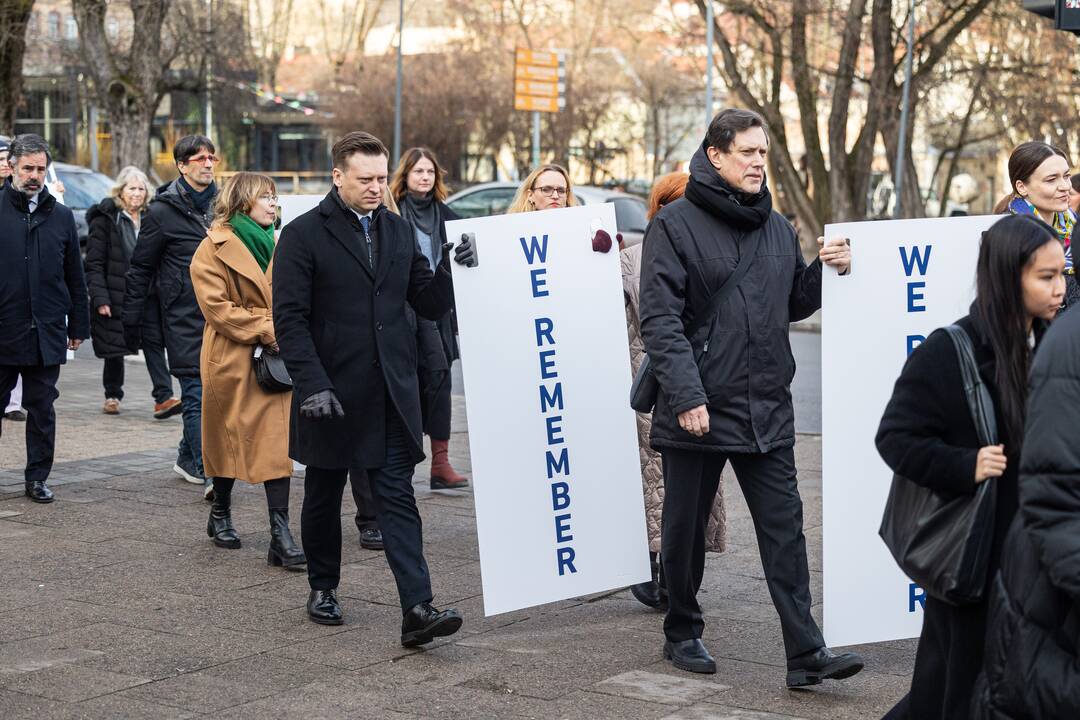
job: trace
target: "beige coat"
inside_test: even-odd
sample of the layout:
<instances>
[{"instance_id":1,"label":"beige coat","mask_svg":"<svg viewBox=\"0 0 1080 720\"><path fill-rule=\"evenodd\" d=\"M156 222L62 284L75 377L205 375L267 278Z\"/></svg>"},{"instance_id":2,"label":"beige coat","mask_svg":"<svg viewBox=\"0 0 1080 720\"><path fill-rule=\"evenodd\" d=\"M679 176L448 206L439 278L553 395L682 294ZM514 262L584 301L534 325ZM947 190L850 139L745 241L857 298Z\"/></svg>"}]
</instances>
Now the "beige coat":
<instances>
[{"instance_id":1,"label":"beige coat","mask_svg":"<svg viewBox=\"0 0 1080 720\"><path fill-rule=\"evenodd\" d=\"M651 415L637 413L637 424L640 460L650 552L659 552L661 543L661 522L664 493L664 486L661 455L650 447L649 438L651 426ZM644 356L644 348L640 330L639 306L640 296L639 292L642 244L637 244L621 251L620 259L625 297L632 373L636 374ZM723 552L726 546L726 520L721 479L711 510L706 535L706 550L712 552Z\"/></svg>"},{"instance_id":2,"label":"beige coat","mask_svg":"<svg viewBox=\"0 0 1080 720\"><path fill-rule=\"evenodd\" d=\"M200 370L203 386L202 422L203 460L207 477L228 477L258 483L291 475L292 463L288 455L290 393L267 393L258 385L253 371L252 354L257 344L268 345L276 341L272 317L271 266L265 274L243 242L228 229L214 228L193 255L190 272L197 300L206 321L200 359Z\"/></svg>"}]
</instances>

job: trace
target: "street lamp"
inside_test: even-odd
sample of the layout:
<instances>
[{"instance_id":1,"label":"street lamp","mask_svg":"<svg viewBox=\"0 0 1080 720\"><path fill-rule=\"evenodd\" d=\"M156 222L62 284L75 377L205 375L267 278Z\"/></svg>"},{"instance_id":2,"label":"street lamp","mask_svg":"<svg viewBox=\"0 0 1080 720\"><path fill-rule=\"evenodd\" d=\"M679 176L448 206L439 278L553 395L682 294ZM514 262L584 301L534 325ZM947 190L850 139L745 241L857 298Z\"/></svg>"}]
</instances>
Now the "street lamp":
<instances>
[{"instance_id":1,"label":"street lamp","mask_svg":"<svg viewBox=\"0 0 1080 720\"><path fill-rule=\"evenodd\" d=\"M905 79L903 90L902 108L898 140L895 173L895 199L894 218L901 219L903 211L902 192L905 168L908 122L910 111L910 89L913 71L913 49L915 37L915 0L910 0L908 34L905 67Z\"/></svg>"}]
</instances>

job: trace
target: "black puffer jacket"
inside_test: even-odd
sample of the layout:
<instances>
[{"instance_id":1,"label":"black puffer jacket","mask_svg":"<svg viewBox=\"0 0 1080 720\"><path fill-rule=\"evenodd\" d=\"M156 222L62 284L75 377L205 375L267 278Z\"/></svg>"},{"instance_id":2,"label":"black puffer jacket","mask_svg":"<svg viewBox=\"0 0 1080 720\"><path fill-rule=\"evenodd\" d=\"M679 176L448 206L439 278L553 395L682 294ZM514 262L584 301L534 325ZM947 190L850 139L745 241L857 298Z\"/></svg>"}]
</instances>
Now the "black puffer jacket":
<instances>
[{"instance_id":1,"label":"black puffer jacket","mask_svg":"<svg viewBox=\"0 0 1080 720\"><path fill-rule=\"evenodd\" d=\"M821 306L821 266L818 260L806 266L794 228L772 209L768 189L749 199L729 189L710 164L702 146L691 161L691 180L703 186L707 198L694 200L695 192L664 207L651 222L644 239L641 282L641 329L646 351L662 388L653 416L651 446L734 453L760 453L795 444L794 418L790 385L795 369L788 336L790 322L808 317ZM717 317L694 338L686 338L685 327L737 266L742 250L754 234L761 236L757 252L744 279L723 305ZM710 433L699 439L680 428L677 414L707 404L710 418ZM750 206L760 211L761 224L748 228L743 220L727 215L732 207L746 211ZM708 202L720 196L728 201Z\"/></svg>"},{"instance_id":2,"label":"black puffer jacket","mask_svg":"<svg viewBox=\"0 0 1080 720\"><path fill-rule=\"evenodd\" d=\"M1020 510L1006 539L1001 569L992 588L983 668L973 700L972 717L982 720L1048 720L1080 717L1080 445L1075 442L1075 429L1080 418L1080 313L1073 311L1060 316L1045 337L1034 362L1019 486Z\"/></svg>"},{"instance_id":3,"label":"black puffer jacket","mask_svg":"<svg viewBox=\"0 0 1080 720\"><path fill-rule=\"evenodd\" d=\"M86 214L89 230L85 261L86 279L90 297L91 329L94 353L99 358L117 357L132 353L124 343L122 313L129 261L124 252L120 226L120 210L110 196L89 209ZM103 305L110 306L111 316L98 315L97 309Z\"/></svg>"},{"instance_id":4,"label":"black puffer jacket","mask_svg":"<svg viewBox=\"0 0 1080 720\"><path fill-rule=\"evenodd\" d=\"M156 276L159 301L161 306L165 341L171 374L178 377L198 377L200 353L205 322L195 297L189 271L192 255L206 236L212 217L212 212L201 213L194 206L179 179L161 188L151 203L142 221L138 241L130 262L123 306L123 324L128 335L137 335L143 314L144 304L152 295L153 284Z\"/></svg>"}]
</instances>

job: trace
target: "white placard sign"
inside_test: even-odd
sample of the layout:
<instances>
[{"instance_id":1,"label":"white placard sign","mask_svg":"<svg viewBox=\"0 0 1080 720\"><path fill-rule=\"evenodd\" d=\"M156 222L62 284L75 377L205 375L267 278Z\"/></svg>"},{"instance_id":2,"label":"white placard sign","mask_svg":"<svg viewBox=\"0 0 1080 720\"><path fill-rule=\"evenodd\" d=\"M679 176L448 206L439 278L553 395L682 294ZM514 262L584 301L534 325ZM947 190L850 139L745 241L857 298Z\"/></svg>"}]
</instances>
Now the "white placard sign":
<instances>
[{"instance_id":1,"label":"white placard sign","mask_svg":"<svg viewBox=\"0 0 1080 720\"><path fill-rule=\"evenodd\" d=\"M325 195L318 195L311 194L307 195L280 195L278 201L282 227L306 212L318 206L320 202L324 199Z\"/></svg>"},{"instance_id":2,"label":"white placard sign","mask_svg":"<svg viewBox=\"0 0 1080 720\"><path fill-rule=\"evenodd\" d=\"M823 544L824 633L828 644L841 646L916 637L921 630L923 591L901 572L877 533L893 475L876 450L875 437L884 409L908 355L929 333L966 315L975 294L975 270L981 233L1001 217L998 216L851 223L826 226L825 237L851 239L852 273L843 277L827 272L824 279L822 337Z\"/></svg>"},{"instance_id":3,"label":"white placard sign","mask_svg":"<svg viewBox=\"0 0 1080 720\"><path fill-rule=\"evenodd\" d=\"M491 615L634 584L650 578L635 417L629 406L630 370L624 303L617 245L607 254L592 251L593 227L603 227L615 238L615 208L609 204L447 222L447 237L453 242L466 233L474 234L479 266L467 269L452 262L467 410L485 614Z\"/></svg>"}]
</instances>

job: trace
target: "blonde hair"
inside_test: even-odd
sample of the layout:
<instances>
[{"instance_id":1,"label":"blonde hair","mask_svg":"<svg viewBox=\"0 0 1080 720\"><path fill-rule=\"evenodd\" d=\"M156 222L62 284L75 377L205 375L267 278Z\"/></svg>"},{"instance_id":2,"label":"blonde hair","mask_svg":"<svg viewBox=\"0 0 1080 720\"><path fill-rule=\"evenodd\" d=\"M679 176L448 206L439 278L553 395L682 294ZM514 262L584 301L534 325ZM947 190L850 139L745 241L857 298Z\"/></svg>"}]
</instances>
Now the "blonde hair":
<instances>
[{"instance_id":1,"label":"blonde hair","mask_svg":"<svg viewBox=\"0 0 1080 720\"><path fill-rule=\"evenodd\" d=\"M577 200L573 192L573 187L567 170L558 164L547 164L537 168L530 173L519 188L506 212L508 214L534 211L536 209L529 196L539 176L546 172L556 172L562 175L567 184L566 207L577 206Z\"/></svg>"},{"instance_id":2,"label":"blonde hair","mask_svg":"<svg viewBox=\"0 0 1080 720\"><path fill-rule=\"evenodd\" d=\"M123 190L131 180L142 183L146 190L146 194L142 205L136 210L141 213L145 211L154 195L155 191L146 174L136 166L125 166L118 174L109 195L117 204L119 208L124 208L124 203L122 197Z\"/></svg>"},{"instance_id":3,"label":"blonde hair","mask_svg":"<svg viewBox=\"0 0 1080 720\"><path fill-rule=\"evenodd\" d=\"M230 218L238 213L248 214L258 199L264 194L276 195L276 185L270 177L261 174L249 172L239 172L227 179L215 199L214 206L214 218L212 227L228 227Z\"/></svg>"},{"instance_id":4,"label":"blonde hair","mask_svg":"<svg viewBox=\"0 0 1080 720\"><path fill-rule=\"evenodd\" d=\"M433 188L435 201L444 202L450 193L444 181L445 173L434 154L430 149L422 147L415 147L408 150L403 154L390 184L391 194L399 203L408 191L407 176L421 159L428 159L432 164L435 171L435 179Z\"/></svg>"},{"instance_id":5,"label":"blonde hair","mask_svg":"<svg viewBox=\"0 0 1080 720\"><path fill-rule=\"evenodd\" d=\"M389 184L384 187L384 193L383 202L387 209L395 214L400 215L400 211Z\"/></svg>"}]
</instances>

